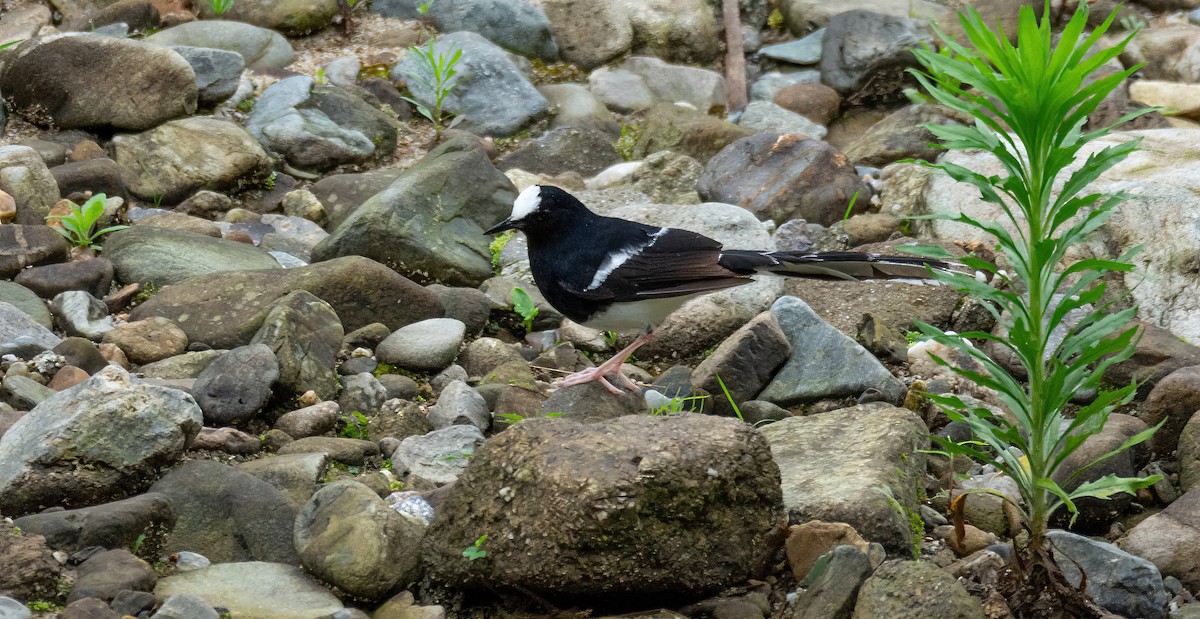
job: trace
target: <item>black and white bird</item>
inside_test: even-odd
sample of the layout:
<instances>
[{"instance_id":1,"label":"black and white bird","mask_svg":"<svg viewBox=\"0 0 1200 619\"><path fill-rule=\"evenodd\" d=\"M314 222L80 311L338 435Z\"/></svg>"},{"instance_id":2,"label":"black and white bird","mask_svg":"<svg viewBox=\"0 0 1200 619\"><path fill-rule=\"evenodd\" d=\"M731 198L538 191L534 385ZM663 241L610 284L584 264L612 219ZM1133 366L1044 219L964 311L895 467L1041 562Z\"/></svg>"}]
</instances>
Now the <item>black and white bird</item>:
<instances>
[{"instance_id":1,"label":"black and white bird","mask_svg":"<svg viewBox=\"0 0 1200 619\"><path fill-rule=\"evenodd\" d=\"M527 236L530 267L536 284L548 303L566 317L591 328L610 331L642 331L630 345L599 366L569 375L553 384L563 387L597 380L612 393L621 392L605 378L611 376L631 390L638 387L620 372L620 367L636 349L653 339L653 329L686 302L701 295L752 282L752 275L760 271L795 276L851 279L868 278L930 278L926 265L943 270L950 265L927 259L852 252L810 253L724 249L719 241L683 229L659 227L595 214L571 194L557 187L534 185L519 193L510 216L487 231L486 235L516 228Z\"/></svg>"}]
</instances>

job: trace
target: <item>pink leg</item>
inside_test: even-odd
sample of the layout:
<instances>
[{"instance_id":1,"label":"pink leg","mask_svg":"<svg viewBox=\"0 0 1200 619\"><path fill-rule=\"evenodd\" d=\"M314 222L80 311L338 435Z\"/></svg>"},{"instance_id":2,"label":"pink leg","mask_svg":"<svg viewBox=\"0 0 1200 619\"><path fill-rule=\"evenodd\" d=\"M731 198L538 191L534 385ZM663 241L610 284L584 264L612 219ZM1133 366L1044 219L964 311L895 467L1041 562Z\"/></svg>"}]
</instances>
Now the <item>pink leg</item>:
<instances>
[{"instance_id":1,"label":"pink leg","mask_svg":"<svg viewBox=\"0 0 1200 619\"><path fill-rule=\"evenodd\" d=\"M634 340L631 344L603 363L599 366L571 374L553 383L554 387L561 387L581 384L593 381L599 381L609 392L620 395L622 391L607 381L606 376L613 375L622 385L631 390L635 391L639 388L634 382L620 372L620 366L641 346L653 340L653 332L647 332Z\"/></svg>"}]
</instances>

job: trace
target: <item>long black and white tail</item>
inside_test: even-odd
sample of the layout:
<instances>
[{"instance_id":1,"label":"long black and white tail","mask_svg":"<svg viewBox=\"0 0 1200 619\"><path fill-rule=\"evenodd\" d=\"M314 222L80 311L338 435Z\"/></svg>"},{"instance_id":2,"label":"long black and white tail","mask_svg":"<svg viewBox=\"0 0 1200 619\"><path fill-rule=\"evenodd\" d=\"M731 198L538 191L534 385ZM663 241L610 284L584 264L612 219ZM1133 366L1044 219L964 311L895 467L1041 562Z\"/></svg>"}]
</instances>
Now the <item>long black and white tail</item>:
<instances>
[{"instance_id":1,"label":"long black and white tail","mask_svg":"<svg viewBox=\"0 0 1200 619\"><path fill-rule=\"evenodd\" d=\"M822 252L812 253L790 252L761 252L742 250L728 250L720 252L719 265L738 273L748 275L754 272L769 272L795 276L828 277L854 281L862 279L933 279L928 269L950 272L958 271L953 264L932 259L907 256L884 255L861 252Z\"/></svg>"}]
</instances>

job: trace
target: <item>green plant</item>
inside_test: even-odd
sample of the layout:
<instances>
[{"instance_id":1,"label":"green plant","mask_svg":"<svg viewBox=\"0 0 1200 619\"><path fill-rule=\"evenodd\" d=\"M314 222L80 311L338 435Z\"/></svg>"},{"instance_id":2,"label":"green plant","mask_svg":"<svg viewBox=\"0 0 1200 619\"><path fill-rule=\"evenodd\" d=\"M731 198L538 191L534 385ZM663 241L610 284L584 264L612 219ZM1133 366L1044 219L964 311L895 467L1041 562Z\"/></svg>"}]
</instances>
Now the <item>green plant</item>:
<instances>
[{"instance_id":1,"label":"green plant","mask_svg":"<svg viewBox=\"0 0 1200 619\"><path fill-rule=\"evenodd\" d=\"M483 547L483 545L486 541L489 535L485 534L478 538L471 546L469 546L462 551L462 555L469 560L473 561L487 557L487 552Z\"/></svg>"},{"instance_id":2,"label":"green plant","mask_svg":"<svg viewBox=\"0 0 1200 619\"><path fill-rule=\"evenodd\" d=\"M784 26L784 19L781 11L775 7L769 15L767 21L767 28L774 30L781 30Z\"/></svg>"},{"instance_id":3,"label":"green plant","mask_svg":"<svg viewBox=\"0 0 1200 619\"><path fill-rule=\"evenodd\" d=\"M144 543L146 538L145 534L139 534L135 540L132 546L131 552L136 555L138 554L142 547Z\"/></svg>"},{"instance_id":4,"label":"green plant","mask_svg":"<svg viewBox=\"0 0 1200 619\"><path fill-rule=\"evenodd\" d=\"M11 41L1 44L0 45L0 51L17 45L25 41L23 39L19 39L17 40Z\"/></svg>"},{"instance_id":5,"label":"green plant","mask_svg":"<svg viewBox=\"0 0 1200 619\"><path fill-rule=\"evenodd\" d=\"M94 227L99 219L103 216L106 199L106 194L94 194L81 207L71 203L72 214L64 216L47 215L46 219L58 219L63 227L54 229L74 245L81 248L92 248L99 252L102 248L95 243L99 237L110 232L121 230L129 227L124 225L110 226L93 232Z\"/></svg>"},{"instance_id":6,"label":"green plant","mask_svg":"<svg viewBox=\"0 0 1200 619\"><path fill-rule=\"evenodd\" d=\"M425 49L415 45L408 48L409 53L415 54L418 58L416 70L408 74L409 79L426 90L431 98L432 104L428 105L411 97L402 97L414 105L419 113L433 123L435 131L439 134L442 130L453 127L461 121L463 117L456 117L447 125L443 125L445 111L443 107L446 98L457 85L459 78L455 67L462 57L463 49L455 49L446 55L437 51L432 38Z\"/></svg>"},{"instance_id":7,"label":"green plant","mask_svg":"<svg viewBox=\"0 0 1200 619\"><path fill-rule=\"evenodd\" d=\"M515 424L526 419L534 417L539 415L524 416L514 413L499 413L494 415L499 422L511 425ZM547 418L559 418L563 416L563 412L548 412L540 416Z\"/></svg>"},{"instance_id":8,"label":"green plant","mask_svg":"<svg viewBox=\"0 0 1200 619\"><path fill-rule=\"evenodd\" d=\"M35 600L28 602L27 607L30 611L39 612L57 612L63 609L62 607L52 602L41 600Z\"/></svg>"},{"instance_id":9,"label":"green plant","mask_svg":"<svg viewBox=\"0 0 1200 619\"><path fill-rule=\"evenodd\" d=\"M670 398L666 403L650 410L649 413L653 416L663 416L671 414L686 412L699 412L703 407L703 401L710 396L704 395L699 395L695 396Z\"/></svg>"},{"instance_id":10,"label":"green plant","mask_svg":"<svg viewBox=\"0 0 1200 619\"><path fill-rule=\"evenodd\" d=\"M418 13L423 16L427 16L430 9L435 4L436 0L421 0L417 8Z\"/></svg>"},{"instance_id":11,"label":"green plant","mask_svg":"<svg viewBox=\"0 0 1200 619\"><path fill-rule=\"evenodd\" d=\"M859 192L857 190L851 198L845 211L842 220L843 225L849 219L853 208L859 196Z\"/></svg>"},{"instance_id":12,"label":"green plant","mask_svg":"<svg viewBox=\"0 0 1200 619\"><path fill-rule=\"evenodd\" d=\"M724 395L727 399L738 419L744 422L745 420L739 406L734 400L725 384L719 375L715 375Z\"/></svg>"},{"instance_id":13,"label":"green plant","mask_svg":"<svg viewBox=\"0 0 1200 619\"><path fill-rule=\"evenodd\" d=\"M319 67L316 71L312 79L313 79L314 84L321 85L325 85L329 83L329 80L324 67Z\"/></svg>"},{"instance_id":14,"label":"green plant","mask_svg":"<svg viewBox=\"0 0 1200 619\"><path fill-rule=\"evenodd\" d=\"M490 243L489 248L493 275L499 276L501 270L500 259L500 255L507 243L512 239L515 234L515 230L511 230L498 234Z\"/></svg>"},{"instance_id":15,"label":"green plant","mask_svg":"<svg viewBox=\"0 0 1200 619\"><path fill-rule=\"evenodd\" d=\"M1113 21L1115 12L1084 38L1089 6L1082 2L1054 45L1048 6L1039 24L1030 7L1021 7L1016 46L1001 33L991 30L973 8L958 16L973 50L938 32L945 44L941 54L923 48L914 51L925 70L912 72L937 102L975 118L974 126L926 126L948 149L981 149L997 157L1006 175L989 177L952 163L917 163L938 169L977 188L984 200L1001 208L1004 223L977 220L965 214L934 214L979 229L995 240L1014 276L975 256L961 259L970 268L993 274L1001 285L994 287L967 275L934 272L934 276L976 298L1007 330L1007 338L980 332L953 334L919 322L925 336L981 363L983 372L960 369L935 356L933 360L975 383L996 390L1009 415L998 416L981 407L969 406L956 396L926 394L954 420L967 423L983 446L938 441L946 451L992 462L1015 482L1024 504L1020 506L1029 535L1017 552L1018 573L1029 583L1051 581L1064 596L1074 595L1047 552L1045 537L1051 515L1064 506L1075 518L1078 498L1103 499L1152 485L1159 478L1129 479L1109 475L1067 490L1055 478L1065 461L1089 437L1101 431L1114 408L1132 399L1135 385L1100 390L1103 370L1133 354L1136 330L1127 326L1137 309L1110 311L1103 302L1105 273L1131 271L1130 252L1114 260L1089 258L1056 270L1068 251L1100 227L1125 196L1084 192L1086 186L1133 151L1139 140L1112 145L1092 153L1071 173L1085 144L1109 133L1111 127L1081 132L1087 117L1109 93L1140 66L1089 79L1092 74L1119 55L1134 34L1109 47L1093 49ZM1028 375L1024 384L968 341L987 340L1011 352ZM1097 397L1068 418L1064 413L1072 396L1096 388ZM1136 435L1093 465L1147 439L1154 429ZM1029 586L1014 608L1019 617L1039 594ZM1068 313L1077 310L1086 316L1076 324L1068 323ZM925 247L924 256L949 256L945 251ZM1117 121L1117 125L1150 110L1142 109ZM1061 174L1065 182L1056 196L1053 189Z\"/></svg>"},{"instance_id":16,"label":"green plant","mask_svg":"<svg viewBox=\"0 0 1200 619\"><path fill-rule=\"evenodd\" d=\"M247 113L252 111L257 101L256 97L248 97L238 102L237 108L240 112Z\"/></svg>"},{"instance_id":17,"label":"green plant","mask_svg":"<svg viewBox=\"0 0 1200 619\"><path fill-rule=\"evenodd\" d=\"M215 15L220 17L232 8L234 4L234 0L210 0L210 6Z\"/></svg>"},{"instance_id":18,"label":"green plant","mask_svg":"<svg viewBox=\"0 0 1200 619\"><path fill-rule=\"evenodd\" d=\"M263 181L262 185L265 190L269 191L274 189L276 184L277 176L277 172L272 169Z\"/></svg>"},{"instance_id":19,"label":"green plant","mask_svg":"<svg viewBox=\"0 0 1200 619\"><path fill-rule=\"evenodd\" d=\"M338 435L344 438L361 439L366 439L368 435L368 429L369 419L362 413L358 411L353 411L347 415L342 416L341 419L345 424Z\"/></svg>"},{"instance_id":20,"label":"green plant","mask_svg":"<svg viewBox=\"0 0 1200 619\"><path fill-rule=\"evenodd\" d=\"M522 325L526 332L533 332L533 322L539 312L532 299L528 293L521 287L514 287L511 293L514 311L522 318Z\"/></svg>"}]
</instances>

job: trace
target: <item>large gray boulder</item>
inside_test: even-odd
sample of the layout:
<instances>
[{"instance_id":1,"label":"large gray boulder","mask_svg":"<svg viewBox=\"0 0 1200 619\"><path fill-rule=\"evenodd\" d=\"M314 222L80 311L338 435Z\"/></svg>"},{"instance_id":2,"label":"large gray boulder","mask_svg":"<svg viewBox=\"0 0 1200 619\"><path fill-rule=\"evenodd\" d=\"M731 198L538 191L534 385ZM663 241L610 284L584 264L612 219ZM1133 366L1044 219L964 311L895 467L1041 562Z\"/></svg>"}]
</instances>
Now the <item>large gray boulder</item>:
<instances>
[{"instance_id":1,"label":"large gray boulder","mask_svg":"<svg viewBox=\"0 0 1200 619\"><path fill-rule=\"evenodd\" d=\"M330 304L348 332L376 322L381 322L394 329L423 319L442 316L444 309L434 294L384 266L365 258L349 256L295 269L234 271L194 277L163 289L131 312L130 321L152 316L171 317L187 334L190 342L203 342L215 348L232 348L250 342L280 298L296 290L305 290Z\"/></svg>"},{"instance_id":2,"label":"large gray boulder","mask_svg":"<svg viewBox=\"0 0 1200 619\"><path fill-rule=\"evenodd\" d=\"M981 601L972 596L953 575L931 563L920 561L891 560L881 565L864 583L859 591L852 619L874 619L886 617L893 619L923 619L931 617L942 619L984 619L985 615Z\"/></svg>"},{"instance_id":3,"label":"large gray boulder","mask_svg":"<svg viewBox=\"0 0 1200 619\"><path fill-rule=\"evenodd\" d=\"M476 286L491 275L489 240L482 232L508 216L517 193L510 180L494 168L479 141L466 135L450 139L428 154L385 189L367 200L312 251L314 262L350 255L366 256L419 281L435 280L451 285Z\"/></svg>"},{"instance_id":4,"label":"large gray boulder","mask_svg":"<svg viewBox=\"0 0 1200 619\"><path fill-rule=\"evenodd\" d=\"M524 126L546 114L549 104L501 48L475 32L461 31L440 36L434 44L434 54L449 57L457 50L462 50L462 56L456 66L459 79L457 86L444 100L443 109L463 118L461 127L476 134L504 137L514 134ZM420 61L417 54L409 53L392 69L392 80L405 80L414 98L429 107L432 103L433 92L421 85L414 75L427 82L433 81L428 65Z\"/></svg>"},{"instance_id":5,"label":"large gray boulder","mask_svg":"<svg viewBox=\"0 0 1200 619\"><path fill-rule=\"evenodd\" d=\"M0 344L11 342L20 338L26 338L30 342L49 349L60 343L61 339L51 331L21 310L9 303L0 301Z\"/></svg>"},{"instance_id":6,"label":"large gray boulder","mask_svg":"<svg viewBox=\"0 0 1200 619\"><path fill-rule=\"evenodd\" d=\"M165 495L147 492L124 500L73 510L53 511L29 515L13 521L23 531L45 537L47 544L56 549L71 552L94 546L101 546L106 548L135 547L138 538L152 532L146 539L153 538L153 533L168 530L174 525L176 518Z\"/></svg>"},{"instance_id":7,"label":"large gray boulder","mask_svg":"<svg viewBox=\"0 0 1200 619\"><path fill-rule=\"evenodd\" d=\"M1200 588L1200 489L1194 489L1187 492L1161 511L1141 521L1115 543L1120 549L1153 562L1163 576L1174 576L1189 590Z\"/></svg>"},{"instance_id":8,"label":"large gray boulder","mask_svg":"<svg viewBox=\"0 0 1200 619\"><path fill-rule=\"evenodd\" d=\"M526 0L473 0L453 2L430 3L419 0L381 0L370 3L371 12L391 17L409 20L430 19L440 32L472 31L482 35L495 44L517 54L550 62L557 60L558 49L549 20L539 6ZM424 14L419 9L423 6L427 9Z\"/></svg>"},{"instance_id":9,"label":"large gray boulder","mask_svg":"<svg viewBox=\"0 0 1200 619\"><path fill-rule=\"evenodd\" d=\"M791 344L792 356L759 395L759 399L785 406L843 397L858 397L872 389L878 391L887 402L900 403L906 392L904 384L887 370L878 359L851 338L824 321L801 300L789 296L780 298L771 306L771 310Z\"/></svg>"},{"instance_id":10,"label":"large gray boulder","mask_svg":"<svg viewBox=\"0 0 1200 619\"><path fill-rule=\"evenodd\" d=\"M770 444L772 455L782 474L783 498L790 522L797 524L813 520L848 523L867 539L881 543L891 553L911 555L919 543L923 532L918 510L924 492L925 456L920 450L928 448L927 429L923 421L911 411L882 403L872 403L805 417L792 417L764 426L761 431Z\"/></svg>"},{"instance_id":11,"label":"large gray boulder","mask_svg":"<svg viewBox=\"0 0 1200 619\"><path fill-rule=\"evenodd\" d=\"M294 52L290 44L282 34L244 22L206 19L188 22L162 30L146 38L147 43L163 46L183 45L219 49L238 53L243 56L247 68L256 69L280 68L292 63Z\"/></svg>"},{"instance_id":12,"label":"large gray boulder","mask_svg":"<svg viewBox=\"0 0 1200 619\"><path fill-rule=\"evenodd\" d=\"M911 50L925 44L934 47L935 41L931 28L924 20L904 16L900 17L860 9L836 15L829 21L824 38L820 66L822 82L844 95L853 95L857 101L891 101L903 98L902 89L916 81L905 71L918 65Z\"/></svg>"},{"instance_id":13,"label":"large gray boulder","mask_svg":"<svg viewBox=\"0 0 1200 619\"><path fill-rule=\"evenodd\" d=\"M334 367L344 334L344 330L336 313L330 305L305 290L298 290L283 297L268 314L259 330L251 340L251 344L264 344L273 352L278 361L280 386L297 395L312 390L322 399L332 399L338 392L338 382Z\"/></svg>"},{"instance_id":14,"label":"large gray boulder","mask_svg":"<svg viewBox=\"0 0 1200 619\"><path fill-rule=\"evenodd\" d=\"M1054 559L1072 586L1078 587L1083 580L1081 575L1086 573L1086 592L1099 606L1119 616L1149 619L1164 619L1168 616L1167 605L1171 596L1164 588L1162 575L1151 561L1131 554L1111 544L1061 530L1051 530L1047 534Z\"/></svg>"},{"instance_id":15,"label":"large gray boulder","mask_svg":"<svg viewBox=\"0 0 1200 619\"><path fill-rule=\"evenodd\" d=\"M397 138L395 121L354 94L333 85L317 85L309 76L293 76L274 83L261 94L247 121L246 128L266 149L283 157L291 164L302 169L327 170L345 163L362 163L370 159L390 154L395 149Z\"/></svg>"},{"instance_id":16,"label":"large gray boulder","mask_svg":"<svg viewBox=\"0 0 1200 619\"><path fill-rule=\"evenodd\" d=\"M247 131L231 121L210 117L192 117L164 123L142 133L116 136L113 140L114 158L131 193L145 200L161 200L169 204L178 203L199 190L221 191L236 187L238 183L266 174L270 163L265 152Z\"/></svg>"},{"instance_id":17,"label":"large gray boulder","mask_svg":"<svg viewBox=\"0 0 1200 619\"><path fill-rule=\"evenodd\" d=\"M520 423L490 439L478 450L426 533L424 560L431 577L455 586L504 590L528 590L543 595L694 596L717 591L746 579L757 561L758 548L780 515L779 475L761 434L739 421L701 415L668 417L629 416L605 423L583 424L563 419L531 419ZM487 553L486 560L463 560L463 549L474 545L483 532L489 535L479 546Z\"/></svg>"},{"instance_id":18,"label":"large gray boulder","mask_svg":"<svg viewBox=\"0 0 1200 619\"><path fill-rule=\"evenodd\" d=\"M190 277L229 271L265 269L282 269L277 260L267 252L252 245L187 231L137 226L113 233L106 237L104 254L114 265L118 279L125 283L152 283L159 287L178 283Z\"/></svg>"},{"instance_id":19,"label":"large gray boulder","mask_svg":"<svg viewBox=\"0 0 1200 619\"><path fill-rule=\"evenodd\" d=\"M0 90L18 113L41 125L53 124L58 129L96 128L138 131L148 129L168 120L194 113L197 108L198 92L192 68L181 56L167 49L132 39L106 37L80 33L69 33L36 38L22 44L8 59L0 73Z\"/></svg>"},{"instance_id":20,"label":"large gray boulder","mask_svg":"<svg viewBox=\"0 0 1200 619\"><path fill-rule=\"evenodd\" d=\"M176 460L199 431L203 415L191 396L179 390L137 383L126 371L117 366L108 366L81 384L50 397L16 422L0 439L0 512L17 516L51 506L79 507L135 493L163 466Z\"/></svg>"}]
</instances>

